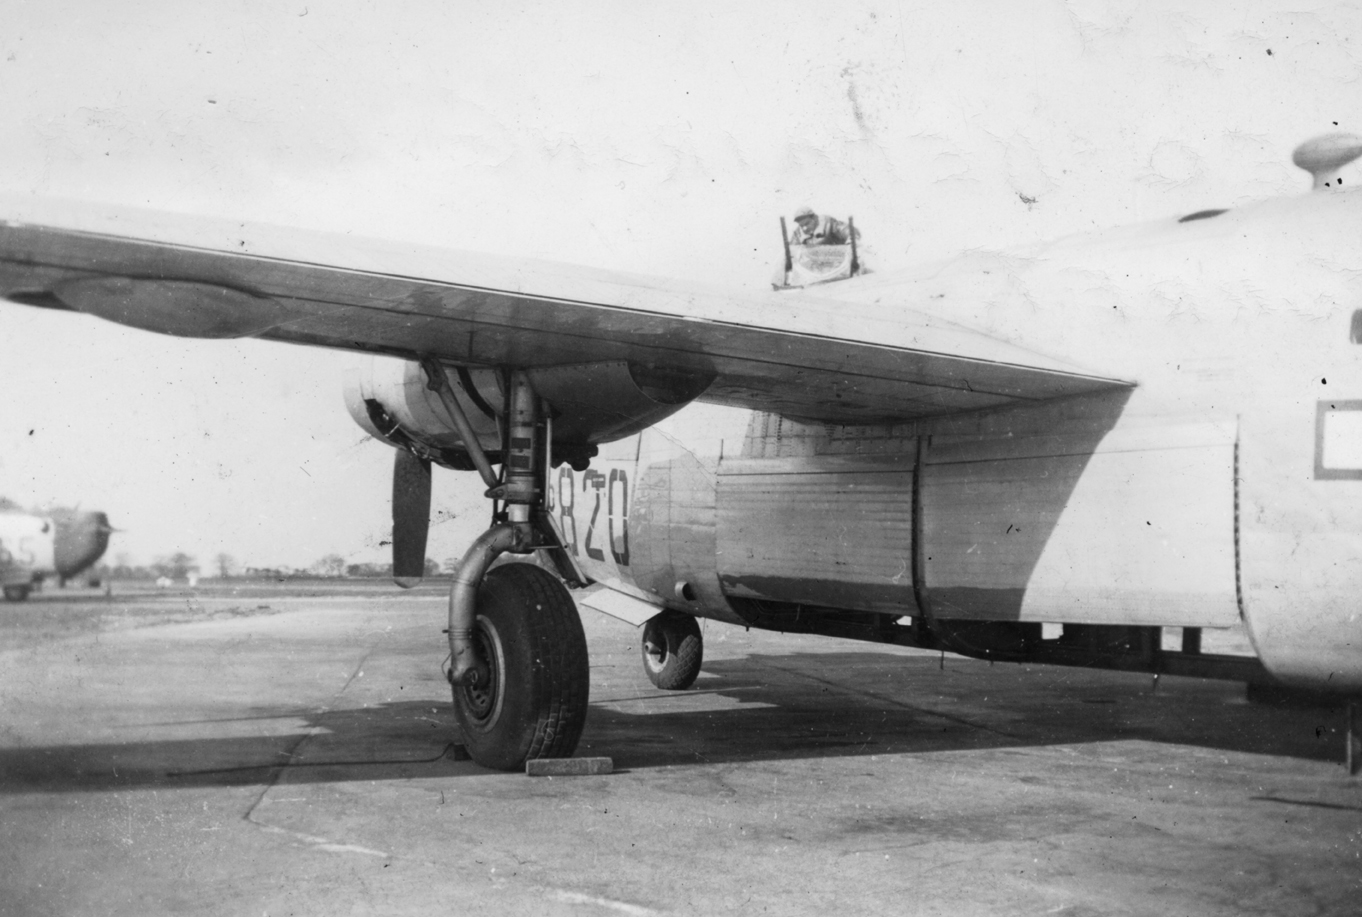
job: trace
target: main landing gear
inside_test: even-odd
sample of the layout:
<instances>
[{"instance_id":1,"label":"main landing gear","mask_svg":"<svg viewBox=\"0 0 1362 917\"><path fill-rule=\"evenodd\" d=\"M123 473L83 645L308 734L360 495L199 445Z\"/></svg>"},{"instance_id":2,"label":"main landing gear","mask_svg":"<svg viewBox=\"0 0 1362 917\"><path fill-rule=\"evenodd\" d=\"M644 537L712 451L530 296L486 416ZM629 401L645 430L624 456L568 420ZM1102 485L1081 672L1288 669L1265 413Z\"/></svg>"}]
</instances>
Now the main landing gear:
<instances>
[{"instance_id":1,"label":"main landing gear","mask_svg":"<svg viewBox=\"0 0 1362 917\"><path fill-rule=\"evenodd\" d=\"M453 685L454 708L466 748L473 760L484 766L499 769L520 769L528 758L571 757L585 725L589 687L586 642L575 603L556 576L539 567L523 563L507 563L487 572L477 592L475 620L470 639L475 657L485 669L486 676Z\"/></svg>"},{"instance_id":2,"label":"main landing gear","mask_svg":"<svg viewBox=\"0 0 1362 917\"><path fill-rule=\"evenodd\" d=\"M457 722L470 758L486 767L510 770L522 768L528 758L571 757L582 733L588 705L589 673L586 640L575 604L562 582L547 570L526 562L490 566L503 553L527 554L545 547L567 564L543 506L550 435L542 404L522 372L511 371L504 430L502 476L495 475L438 361L423 360L429 387L438 394L489 489L486 495L505 504L495 523L465 552L453 581L449 607L450 680Z\"/></svg>"}]
</instances>

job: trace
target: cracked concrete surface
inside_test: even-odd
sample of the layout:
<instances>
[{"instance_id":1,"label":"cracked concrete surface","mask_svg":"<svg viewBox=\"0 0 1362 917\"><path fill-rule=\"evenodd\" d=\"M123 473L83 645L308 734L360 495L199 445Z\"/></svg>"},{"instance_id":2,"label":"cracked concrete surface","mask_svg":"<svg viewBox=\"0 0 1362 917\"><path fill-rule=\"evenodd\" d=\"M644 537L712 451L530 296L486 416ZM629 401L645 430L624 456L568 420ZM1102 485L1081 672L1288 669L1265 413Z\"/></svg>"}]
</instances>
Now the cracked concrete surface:
<instances>
[{"instance_id":1,"label":"cracked concrete surface","mask_svg":"<svg viewBox=\"0 0 1362 917\"><path fill-rule=\"evenodd\" d=\"M0 914L408 914L430 909L497 914L889 913L960 914L1347 914L1362 890L1362 783L1342 776L1338 711L1249 707L1233 685L1130 675L985 664L896 648L707 626L706 669L692 692L656 692L642 673L634 628L589 612L585 618L592 655L592 710L581 753L613 756L613 776L538 779L488 772L448 754L452 730L441 672L444 594L434 587L405 595L351 588L352 593L268 597L260 614L222 614L231 597L200 596L201 620L186 620L183 597L133 596L107 603L50 594L24 607L6 605L0 666Z\"/></svg>"}]
</instances>

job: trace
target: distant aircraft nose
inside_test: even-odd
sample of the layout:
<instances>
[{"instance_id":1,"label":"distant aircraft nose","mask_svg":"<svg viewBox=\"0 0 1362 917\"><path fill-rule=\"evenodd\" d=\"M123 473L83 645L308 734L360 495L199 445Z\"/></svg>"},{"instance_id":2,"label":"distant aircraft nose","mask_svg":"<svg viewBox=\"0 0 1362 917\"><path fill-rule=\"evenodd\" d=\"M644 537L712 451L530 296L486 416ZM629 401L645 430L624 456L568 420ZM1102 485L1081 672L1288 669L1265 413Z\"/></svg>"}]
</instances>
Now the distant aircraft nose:
<instances>
[{"instance_id":1,"label":"distant aircraft nose","mask_svg":"<svg viewBox=\"0 0 1362 917\"><path fill-rule=\"evenodd\" d=\"M105 512L90 511L73 513L55 519L56 527L54 542L55 565L59 575L64 578L74 577L98 561L107 548L110 534L114 531Z\"/></svg>"}]
</instances>

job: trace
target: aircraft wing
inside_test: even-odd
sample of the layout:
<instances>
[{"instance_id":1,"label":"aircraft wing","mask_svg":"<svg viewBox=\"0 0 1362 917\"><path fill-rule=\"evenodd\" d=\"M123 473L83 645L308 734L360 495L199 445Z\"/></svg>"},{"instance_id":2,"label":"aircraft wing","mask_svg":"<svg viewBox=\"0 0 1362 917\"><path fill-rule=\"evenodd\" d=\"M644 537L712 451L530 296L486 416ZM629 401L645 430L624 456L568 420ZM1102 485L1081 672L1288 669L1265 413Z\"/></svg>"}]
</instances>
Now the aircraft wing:
<instances>
[{"instance_id":1,"label":"aircraft wing","mask_svg":"<svg viewBox=\"0 0 1362 917\"><path fill-rule=\"evenodd\" d=\"M801 293L734 294L695 284L519 259L145 212L105 212L83 205L25 201L0 206L0 296L25 304L81 311L144 329L193 337L249 337L407 357L431 353L449 364L535 367L625 360L654 370L714 376L701 400L767 410L806 420L841 423L887 422L1084 393L1128 384L1014 346L914 309L912 303L853 304Z\"/></svg>"}]
</instances>

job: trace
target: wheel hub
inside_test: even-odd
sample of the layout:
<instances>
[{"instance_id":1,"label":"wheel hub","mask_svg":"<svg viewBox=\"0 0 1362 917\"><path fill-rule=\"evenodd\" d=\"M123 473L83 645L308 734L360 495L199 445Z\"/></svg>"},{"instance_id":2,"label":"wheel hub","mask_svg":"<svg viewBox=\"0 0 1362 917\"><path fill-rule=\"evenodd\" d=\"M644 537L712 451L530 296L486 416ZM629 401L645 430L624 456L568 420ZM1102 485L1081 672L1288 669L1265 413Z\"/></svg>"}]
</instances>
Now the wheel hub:
<instances>
[{"instance_id":1,"label":"wheel hub","mask_svg":"<svg viewBox=\"0 0 1362 917\"><path fill-rule=\"evenodd\" d=\"M484 721L490 718L495 711L499 686L499 667L492 662L498 658L489 644L488 636L484 629L479 626L474 637L475 653L486 665L487 677L484 682L466 686L462 688L468 703L469 711L477 720Z\"/></svg>"}]
</instances>

